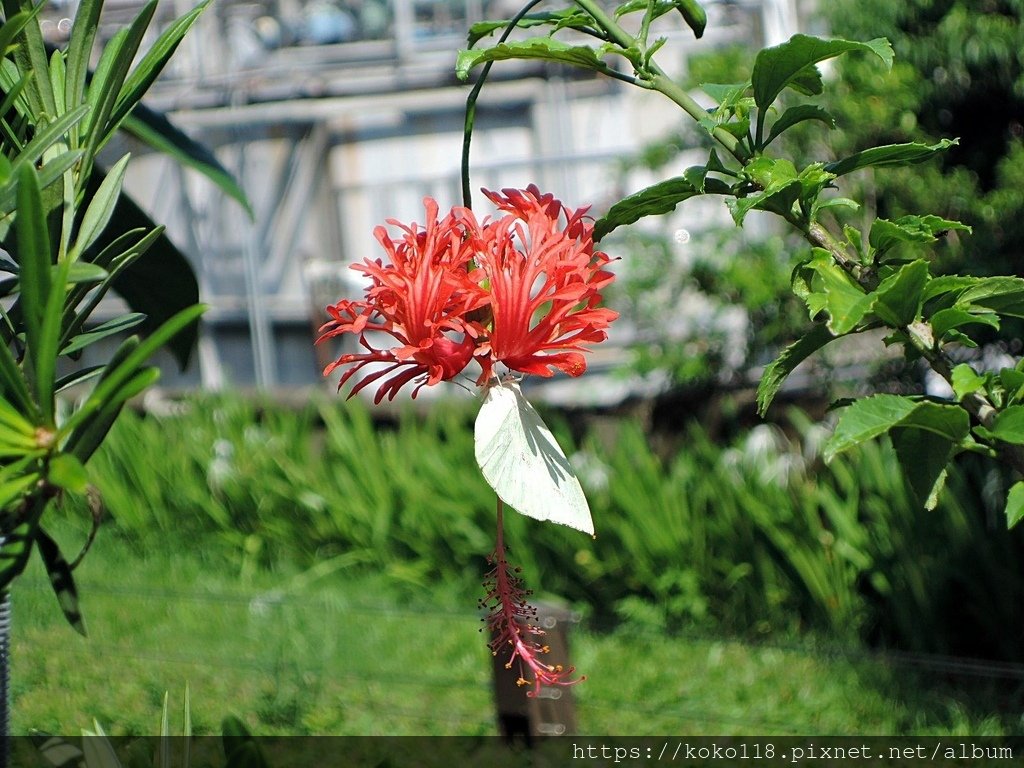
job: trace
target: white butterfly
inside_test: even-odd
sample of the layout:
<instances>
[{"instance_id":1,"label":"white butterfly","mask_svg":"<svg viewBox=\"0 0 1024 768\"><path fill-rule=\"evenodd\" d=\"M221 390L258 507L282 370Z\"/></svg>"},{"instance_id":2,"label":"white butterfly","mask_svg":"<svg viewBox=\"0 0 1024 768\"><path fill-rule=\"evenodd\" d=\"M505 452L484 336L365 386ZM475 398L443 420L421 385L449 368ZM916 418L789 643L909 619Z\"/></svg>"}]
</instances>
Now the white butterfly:
<instances>
[{"instance_id":1,"label":"white butterfly","mask_svg":"<svg viewBox=\"0 0 1024 768\"><path fill-rule=\"evenodd\" d=\"M516 381L507 380L487 387L475 425L475 455L484 477L502 501L522 514L535 519L563 524L593 535L594 531L589 505L568 459L539 415L524 397Z\"/></svg>"}]
</instances>

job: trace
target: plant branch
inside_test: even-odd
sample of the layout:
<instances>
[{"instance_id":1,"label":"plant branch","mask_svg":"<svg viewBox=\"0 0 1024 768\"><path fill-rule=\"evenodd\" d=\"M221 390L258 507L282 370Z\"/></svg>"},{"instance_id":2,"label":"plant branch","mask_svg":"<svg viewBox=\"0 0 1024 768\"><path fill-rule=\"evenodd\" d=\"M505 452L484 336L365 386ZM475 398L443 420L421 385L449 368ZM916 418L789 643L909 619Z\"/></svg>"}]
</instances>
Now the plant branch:
<instances>
[{"instance_id":1,"label":"plant branch","mask_svg":"<svg viewBox=\"0 0 1024 768\"><path fill-rule=\"evenodd\" d=\"M651 88L661 93L678 105L692 118L697 122L706 117L706 110L656 64L652 61L646 65L647 72L637 72L639 80L649 82ZM633 48L636 42L633 36L625 30L594 0L575 0L576 4L593 18L602 28L612 41L624 49ZM737 138L720 127L716 127L712 132L713 137L740 162L745 162L748 158L748 154Z\"/></svg>"}]
</instances>

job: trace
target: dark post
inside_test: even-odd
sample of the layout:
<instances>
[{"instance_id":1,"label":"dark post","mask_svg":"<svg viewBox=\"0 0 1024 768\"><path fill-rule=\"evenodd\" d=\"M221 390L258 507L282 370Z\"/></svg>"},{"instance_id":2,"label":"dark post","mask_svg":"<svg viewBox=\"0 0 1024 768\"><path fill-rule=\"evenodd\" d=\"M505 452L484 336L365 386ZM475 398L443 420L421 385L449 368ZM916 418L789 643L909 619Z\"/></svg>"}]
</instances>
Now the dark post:
<instances>
[{"instance_id":1,"label":"dark post","mask_svg":"<svg viewBox=\"0 0 1024 768\"><path fill-rule=\"evenodd\" d=\"M533 687L516 685L521 672L518 668L506 669L507 654L499 653L493 660L497 714L499 732L506 742L531 747L537 737L568 735L576 731L576 717L571 688L566 686L542 687L538 695L533 697L526 696ZM536 623L545 633L543 640L551 649L543 658L546 663L570 668L568 644L568 627L578 620L573 613L561 607L541 603L533 605L537 610Z\"/></svg>"}]
</instances>

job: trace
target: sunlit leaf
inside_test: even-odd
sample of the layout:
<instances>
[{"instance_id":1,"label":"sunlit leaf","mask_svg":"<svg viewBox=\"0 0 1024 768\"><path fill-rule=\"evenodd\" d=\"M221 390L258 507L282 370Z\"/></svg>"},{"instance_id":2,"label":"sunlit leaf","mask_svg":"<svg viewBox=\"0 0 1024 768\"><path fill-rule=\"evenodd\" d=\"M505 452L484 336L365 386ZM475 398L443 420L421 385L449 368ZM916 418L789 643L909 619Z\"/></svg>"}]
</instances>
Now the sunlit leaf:
<instances>
[{"instance_id":1,"label":"sunlit leaf","mask_svg":"<svg viewBox=\"0 0 1024 768\"><path fill-rule=\"evenodd\" d=\"M938 154L959 143L956 139L943 139L934 145L915 143L908 143L875 147L854 154L844 159L827 164L826 169L838 176L844 175L863 168L917 164L930 159Z\"/></svg>"},{"instance_id":2,"label":"sunlit leaf","mask_svg":"<svg viewBox=\"0 0 1024 768\"><path fill-rule=\"evenodd\" d=\"M880 38L865 43L839 39L822 39L799 34L780 45L762 50L757 55L751 77L755 100L760 109L765 110L771 105L782 91L796 79L799 74L809 66L851 51L864 51L874 53L889 67L893 61L893 51L887 40Z\"/></svg>"}]
</instances>

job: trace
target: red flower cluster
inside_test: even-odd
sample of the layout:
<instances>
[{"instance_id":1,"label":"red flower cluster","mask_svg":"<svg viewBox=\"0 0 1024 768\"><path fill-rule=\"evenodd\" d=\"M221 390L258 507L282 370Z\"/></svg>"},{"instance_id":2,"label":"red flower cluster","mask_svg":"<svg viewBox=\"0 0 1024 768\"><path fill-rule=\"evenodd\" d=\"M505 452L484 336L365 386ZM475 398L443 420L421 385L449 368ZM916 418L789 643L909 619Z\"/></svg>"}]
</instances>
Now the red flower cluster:
<instances>
[{"instance_id":1,"label":"red flower cluster","mask_svg":"<svg viewBox=\"0 0 1024 768\"><path fill-rule=\"evenodd\" d=\"M601 290L613 280L607 255L594 249L591 224L585 219L586 207L573 211L532 185L525 190L484 191L504 214L479 223L469 209L455 208L440 220L437 202L426 197L427 222L424 229L388 220L404 233L397 241L381 226L374 233L388 255L388 264L379 259L352 266L371 280L363 300L343 300L326 308L332 319L322 326L317 343L347 333L356 333L365 352L345 354L325 368L325 376L340 367L349 366L341 378L339 389L364 365L385 364L357 382L350 395L383 378L373 400L392 399L404 384L416 381L413 397L424 386L455 378L475 358L481 368L479 385L492 378L497 362L522 373L551 376L556 368L576 377L585 371L584 346L605 340L609 324L618 314L600 306ZM371 330L390 335L397 344L376 349L365 335Z\"/></svg>"}]
</instances>

